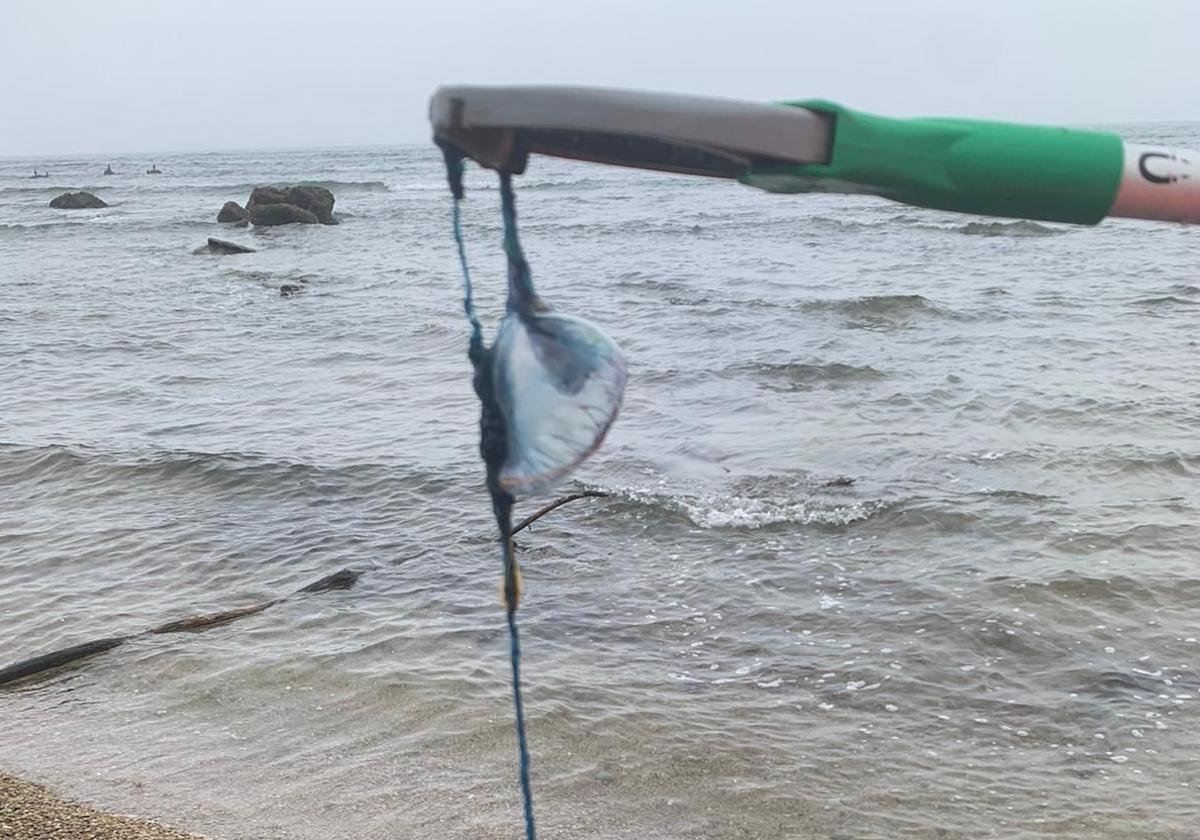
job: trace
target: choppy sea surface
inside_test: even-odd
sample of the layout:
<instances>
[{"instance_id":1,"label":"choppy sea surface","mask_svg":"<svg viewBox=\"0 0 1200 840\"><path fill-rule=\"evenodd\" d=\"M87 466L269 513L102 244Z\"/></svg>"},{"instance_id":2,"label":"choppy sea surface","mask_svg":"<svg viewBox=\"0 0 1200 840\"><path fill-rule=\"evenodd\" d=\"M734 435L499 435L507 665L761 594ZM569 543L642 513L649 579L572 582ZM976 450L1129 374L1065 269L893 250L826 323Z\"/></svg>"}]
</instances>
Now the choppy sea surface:
<instances>
[{"instance_id":1,"label":"choppy sea surface","mask_svg":"<svg viewBox=\"0 0 1200 840\"><path fill-rule=\"evenodd\" d=\"M517 183L523 238L539 289L556 307L600 322L625 350L631 371L624 411L603 448L565 487L613 494L559 508L521 536L525 684L539 825L545 838L1196 838L1200 821L1200 410L1198 233L1178 226L1113 221L1091 228L951 216L864 197L773 197L734 184L537 159ZM295 598L259 615L201 633L144 638L76 667L0 690L0 767L114 809L150 815L223 839L514 838L521 817L498 560L476 447L477 424L443 168L433 147L160 155L152 177L147 156L0 160L0 665L61 646L286 593L346 565L365 572L354 590ZM321 183L335 192L341 225L229 230L214 221L220 205L261 184ZM481 311L494 329L504 295L495 177L477 170L469 174L466 231ZM1200 125L1122 126L1133 141L1200 147ZM91 189L112 205L104 210L51 211L48 200L66 189ZM212 234L257 248L239 257L192 254ZM550 499L521 500L518 516Z\"/></svg>"}]
</instances>

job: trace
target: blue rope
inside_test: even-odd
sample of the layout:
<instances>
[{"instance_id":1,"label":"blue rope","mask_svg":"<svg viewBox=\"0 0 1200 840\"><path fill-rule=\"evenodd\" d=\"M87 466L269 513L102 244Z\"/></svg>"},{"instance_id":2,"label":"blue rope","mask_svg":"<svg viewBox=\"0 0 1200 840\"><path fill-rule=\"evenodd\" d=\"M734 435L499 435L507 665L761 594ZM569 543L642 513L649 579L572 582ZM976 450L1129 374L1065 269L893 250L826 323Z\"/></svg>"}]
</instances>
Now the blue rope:
<instances>
[{"instance_id":1,"label":"blue rope","mask_svg":"<svg viewBox=\"0 0 1200 840\"><path fill-rule=\"evenodd\" d=\"M461 217L460 202L457 198L452 201L453 232L463 276L463 305L465 314L472 327L472 341L482 341L482 327L474 307L473 300L472 286L461 227Z\"/></svg>"},{"instance_id":2,"label":"blue rope","mask_svg":"<svg viewBox=\"0 0 1200 840\"><path fill-rule=\"evenodd\" d=\"M520 781L523 799L526 835L527 840L536 840L531 787L529 774L530 770L530 759L527 742L522 697L520 686L520 646L514 610L508 610L507 617L511 647L511 662L513 681L513 691L520 762Z\"/></svg>"},{"instance_id":3,"label":"blue rope","mask_svg":"<svg viewBox=\"0 0 1200 840\"><path fill-rule=\"evenodd\" d=\"M510 654L516 728L519 752L519 772L523 803L526 840L536 840L530 773L530 762L520 681L520 645L515 616L518 596L517 569L511 538L511 513L513 498L499 486L496 474L503 459L503 418L492 392L490 380L491 353L483 344L482 327L473 304L472 286L461 227L460 197L461 193L462 159L448 153L447 158L451 187L455 195L453 203L453 231L463 275L463 308L471 327L470 358L475 369L474 385L482 405L481 434L481 451L488 469L488 486L503 547L504 597L510 640ZM505 230L505 249L509 262L510 286L515 272L518 286L527 285L532 294L528 271L516 235L511 185L507 173L501 173Z\"/></svg>"},{"instance_id":4,"label":"blue rope","mask_svg":"<svg viewBox=\"0 0 1200 840\"><path fill-rule=\"evenodd\" d=\"M530 269L518 237L514 194L512 189L510 172L501 171L500 176L503 227L504 231L503 245L508 264L508 309L519 311L533 309L538 297L533 287Z\"/></svg>"},{"instance_id":5,"label":"blue rope","mask_svg":"<svg viewBox=\"0 0 1200 840\"><path fill-rule=\"evenodd\" d=\"M504 549L505 598L510 641L512 680L520 765L520 781L522 792L527 840L536 840L530 777L530 759L527 742L522 696L520 686L520 643L515 617L518 596L517 569L511 536L511 496L505 495L507 506L502 516L498 515ZM515 207L509 172L501 171L500 175L504 231L504 248L508 262L511 308L514 284L520 293L533 295L528 266L521 249L516 230Z\"/></svg>"}]
</instances>

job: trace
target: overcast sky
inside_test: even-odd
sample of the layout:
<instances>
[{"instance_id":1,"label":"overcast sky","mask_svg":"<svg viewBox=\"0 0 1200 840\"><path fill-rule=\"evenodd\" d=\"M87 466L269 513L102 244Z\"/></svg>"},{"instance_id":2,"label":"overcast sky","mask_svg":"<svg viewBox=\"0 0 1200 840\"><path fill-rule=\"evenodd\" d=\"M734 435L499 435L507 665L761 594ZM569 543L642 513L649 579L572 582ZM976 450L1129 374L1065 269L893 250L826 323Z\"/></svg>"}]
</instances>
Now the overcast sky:
<instances>
[{"instance_id":1,"label":"overcast sky","mask_svg":"<svg viewBox=\"0 0 1200 840\"><path fill-rule=\"evenodd\" d=\"M0 9L0 155L410 143L427 139L426 102L439 83L585 83L765 100L817 96L893 115L955 115L1070 123L1200 119L1200 76L1195 69L1200 0L660 0L446 0L374 2L363 0L2 0Z\"/></svg>"}]
</instances>

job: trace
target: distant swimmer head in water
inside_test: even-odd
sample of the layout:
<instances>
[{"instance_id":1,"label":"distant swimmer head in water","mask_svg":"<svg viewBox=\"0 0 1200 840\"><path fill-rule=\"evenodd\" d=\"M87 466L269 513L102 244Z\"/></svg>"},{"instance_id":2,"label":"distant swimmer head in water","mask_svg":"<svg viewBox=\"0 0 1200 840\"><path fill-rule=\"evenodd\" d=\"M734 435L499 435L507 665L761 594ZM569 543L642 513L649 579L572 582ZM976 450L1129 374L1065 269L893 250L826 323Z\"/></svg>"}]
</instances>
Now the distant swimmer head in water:
<instances>
[{"instance_id":1,"label":"distant swimmer head in water","mask_svg":"<svg viewBox=\"0 0 1200 840\"><path fill-rule=\"evenodd\" d=\"M112 168L110 163L106 168L103 173L105 175L113 175L115 174Z\"/></svg>"}]
</instances>

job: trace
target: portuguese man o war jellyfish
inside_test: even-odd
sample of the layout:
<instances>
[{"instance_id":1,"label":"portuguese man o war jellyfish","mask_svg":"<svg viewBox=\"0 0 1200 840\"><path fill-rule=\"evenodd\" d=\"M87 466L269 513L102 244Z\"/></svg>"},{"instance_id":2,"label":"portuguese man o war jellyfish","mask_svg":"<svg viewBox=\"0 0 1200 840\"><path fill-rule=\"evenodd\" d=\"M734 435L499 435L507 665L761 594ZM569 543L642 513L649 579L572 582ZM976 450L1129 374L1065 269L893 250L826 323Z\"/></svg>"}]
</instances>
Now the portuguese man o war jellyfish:
<instances>
[{"instance_id":1,"label":"portuguese man o war jellyfish","mask_svg":"<svg viewBox=\"0 0 1200 840\"><path fill-rule=\"evenodd\" d=\"M626 363L620 349L600 328L581 318L556 312L536 294L518 235L511 172L499 171L508 284L507 308L491 348L484 344L482 326L475 311L461 227L463 154L452 146L443 145L453 202L454 234L463 273L464 311L472 328L468 353L474 369L473 385L481 405L480 452L486 466L486 481L502 545L502 595L509 631L514 703L527 840L536 840L529 772L529 758L520 685L520 646L515 614L521 595L521 580L512 540L512 508L516 496L549 491L597 449L619 413L627 377Z\"/></svg>"}]
</instances>

